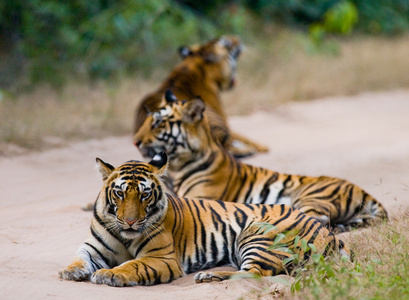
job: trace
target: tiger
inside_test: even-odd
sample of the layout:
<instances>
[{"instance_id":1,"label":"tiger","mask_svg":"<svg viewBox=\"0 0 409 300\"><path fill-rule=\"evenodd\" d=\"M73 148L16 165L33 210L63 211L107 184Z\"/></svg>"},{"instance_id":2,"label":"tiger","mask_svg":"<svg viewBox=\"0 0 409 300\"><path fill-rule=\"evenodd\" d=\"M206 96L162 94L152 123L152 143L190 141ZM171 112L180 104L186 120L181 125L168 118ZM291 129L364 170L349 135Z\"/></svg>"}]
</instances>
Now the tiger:
<instances>
[{"instance_id":1,"label":"tiger","mask_svg":"<svg viewBox=\"0 0 409 300\"><path fill-rule=\"evenodd\" d=\"M316 177L286 174L264 168L246 164L236 159L221 147L210 131L208 119L205 113L205 103L199 96L188 101L176 100L172 97L163 98L162 107L155 113L147 117L146 121L134 137L134 142L144 157L149 157L160 151L165 151L169 156L170 160L168 174L172 181L174 191L177 196L230 202L258 204L287 204L315 218L331 229L337 231L348 231L354 228L364 227L388 219L387 212L380 202L356 185L346 180L325 176Z\"/></svg>"},{"instance_id":2,"label":"tiger","mask_svg":"<svg viewBox=\"0 0 409 300\"><path fill-rule=\"evenodd\" d=\"M179 48L179 53L183 61L174 68L156 91L149 94L142 99L137 107L135 112L134 133L138 131L149 113L154 112L158 109L165 91L169 89L178 97L189 99L199 94L204 100L208 108L208 115L212 132L222 145L235 156L239 158L249 156L259 152L267 152L268 148L251 141L243 136L230 131L227 120L227 116L223 108L220 97L220 92L232 89L236 81L236 71L237 61L242 51L243 45L239 38L234 36L222 36L204 43L190 46L183 46Z\"/></svg>"},{"instance_id":3,"label":"tiger","mask_svg":"<svg viewBox=\"0 0 409 300\"><path fill-rule=\"evenodd\" d=\"M167 155L163 152L158 154L148 163L132 160L127 162L116 168L98 158L97 165L103 179L103 186L95 202L89 236L79 249L71 264L59 271L60 279L79 281L89 280L93 283L120 287L140 285L151 285L170 282L189 273L198 272L193 276L196 283L225 280L237 275L270 276L287 271L284 259L291 257L290 249L306 262L313 252L328 257L333 254L351 258L352 253L347 244L326 229L320 222L289 206L283 205L244 204L181 198L164 193L160 177L166 172L168 161ZM234 266L238 271L221 271L205 270L222 265ZM280 248L271 247L280 233ZM272 227L267 230L259 225Z\"/></svg>"}]
</instances>

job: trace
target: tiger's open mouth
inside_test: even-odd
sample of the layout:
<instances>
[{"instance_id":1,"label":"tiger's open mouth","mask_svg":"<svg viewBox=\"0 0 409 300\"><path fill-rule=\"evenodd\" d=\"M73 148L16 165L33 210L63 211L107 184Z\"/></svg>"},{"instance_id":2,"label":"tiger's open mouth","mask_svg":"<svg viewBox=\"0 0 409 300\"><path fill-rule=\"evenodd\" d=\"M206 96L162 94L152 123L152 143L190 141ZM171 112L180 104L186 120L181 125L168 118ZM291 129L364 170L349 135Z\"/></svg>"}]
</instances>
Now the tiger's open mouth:
<instances>
[{"instance_id":1,"label":"tiger's open mouth","mask_svg":"<svg viewBox=\"0 0 409 300\"><path fill-rule=\"evenodd\" d=\"M139 149L141 153L145 158L149 158L152 159L155 155L166 151L165 147L158 146L152 147L150 147L140 146Z\"/></svg>"}]
</instances>

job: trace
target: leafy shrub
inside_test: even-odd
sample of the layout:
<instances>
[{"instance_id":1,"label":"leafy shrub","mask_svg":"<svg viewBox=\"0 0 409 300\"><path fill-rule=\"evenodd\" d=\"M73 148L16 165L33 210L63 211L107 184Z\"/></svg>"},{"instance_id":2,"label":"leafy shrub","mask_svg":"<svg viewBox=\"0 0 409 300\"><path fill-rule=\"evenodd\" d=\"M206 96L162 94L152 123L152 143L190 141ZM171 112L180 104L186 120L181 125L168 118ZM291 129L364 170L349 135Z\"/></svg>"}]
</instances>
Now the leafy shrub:
<instances>
[{"instance_id":1,"label":"leafy shrub","mask_svg":"<svg viewBox=\"0 0 409 300\"><path fill-rule=\"evenodd\" d=\"M383 33L388 34L394 34L403 32L409 30L409 0L351 0L356 6L359 12L359 22L358 26L364 31L375 34Z\"/></svg>"},{"instance_id":2,"label":"leafy shrub","mask_svg":"<svg viewBox=\"0 0 409 300\"><path fill-rule=\"evenodd\" d=\"M176 49L180 44L194 42L211 37L217 34L217 30L210 22L198 18L188 11L183 9L167 0L140 1L136 0L110 1L96 1L78 0L66 2L58 2L51 0L34 0L22 5L21 0L17 0L15 5L9 8L18 16L20 28L18 30L20 36L19 47L29 61L28 70L33 83L44 80L51 81L56 84L63 83L67 75L78 74L88 77L106 79L137 70L149 70L153 64L160 65L167 62L170 57L176 57Z\"/></svg>"},{"instance_id":3,"label":"leafy shrub","mask_svg":"<svg viewBox=\"0 0 409 300\"><path fill-rule=\"evenodd\" d=\"M258 18L270 23L279 23L305 30L309 29L311 38L318 44L328 32L346 34L352 30L358 18L357 28L372 33L397 33L409 30L409 0L290 0L229 0L194 1L190 0L152 0L148 1L132 0L97 0L93 1L81 0L63 1L45 0L15 1L0 1L0 42L0 51L6 43L11 53L0 67L0 87L12 84L18 75L26 74L31 83L44 81L59 85L63 85L67 77L102 79L111 80L135 72L146 75L155 67L174 63L176 56L176 49L179 45L205 40L220 34L234 33L244 35L253 36L261 31Z\"/></svg>"},{"instance_id":4,"label":"leafy shrub","mask_svg":"<svg viewBox=\"0 0 409 300\"><path fill-rule=\"evenodd\" d=\"M343 0L290 0L292 1L280 0L273 1L265 0L247 0L246 5L262 16L267 20L297 27L307 27L313 23L322 22L329 10L339 5L346 2ZM397 33L409 30L409 0L352 0L351 2L357 8L359 15L359 20L358 27L363 31L376 34L381 33L391 34L392 33ZM342 4L346 8L345 4Z\"/></svg>"},{"instance_id":5,"label":"leafy shrub","mask_svg":"<svg viewBox=\"0 0 409 300\"><path fill-rule=\"evenodd\" d=\"M306 43L309 52L321 52L338 53L338 47L336 43L330 41L330 42L325 41L325 38L328 33L344 35L348 35L353 29L358 20L358 13L354 4L349 1L342 1L335 5L324 14L322 22L310 24L309 33L310 43Z\"/></svg>"}]
</instances>

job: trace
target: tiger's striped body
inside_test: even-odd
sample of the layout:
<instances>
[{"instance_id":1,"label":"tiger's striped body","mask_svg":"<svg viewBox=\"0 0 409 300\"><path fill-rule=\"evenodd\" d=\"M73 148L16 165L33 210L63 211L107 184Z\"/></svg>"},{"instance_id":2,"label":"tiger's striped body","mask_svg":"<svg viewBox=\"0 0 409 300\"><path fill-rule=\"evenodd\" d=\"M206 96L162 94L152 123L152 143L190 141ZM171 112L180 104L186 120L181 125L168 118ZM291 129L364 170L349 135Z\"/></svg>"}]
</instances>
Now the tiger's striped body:
<instances>
[{"instance_id":1,"label":"tiger's striped body","mask_svg":"<svg viewBox=\"0 0 409 300\"><path fill-rule=\"evenodd\" d=\"M317 219L327 226L336 226L338 230L344 231L350 227L358 227L387 218L387 213L379 202L359 187L345 180L329 177L315 177L283 174L270 170L245 164L237 160L224 150L211 135L206 117L203 113L205 104L199 99L195 101L170 101L156 113L149 117L134 137L135 143L139 148L144 156L160 151L166 151L170 158L169 175L173 182L174 191L178 196L212 200L221 200L229 202L260 204L287 204Z\"/></svg>"},{"instance_id":2,"label":"tiger's striped body","mask_svg":"<svg viewBox=\"0 0 409 300\"><path fill-rule=\"evenodd\" d=\"M90 236L80 248L72 264L59 271L61 278L69 280L85 280L90 278L93 283L117 286L148 285L169 282L189 273L221 265L230 265L239 269L238 273L249 273L262 276L274 275L284 271L283 260L291 255L285 251L269 249L278 233L285 233L286 237L280 241L302 257L308 258L312 251L303 252L300 241L294 246L296 236L315 245L317 252L326 256L334 252L349 255L350 251L345 244L314 219L288 206L282 205L256 205L229 203L218 201L193 200L166 195L158 178L166 167L167 156L163 153L160 157L156 156L149 164L135 161L130 161L115 169L111 165L98 161L99 167L104 179L104 185L95 204ZM237 272L199 272L195 277L196 282L228 279ZM265 234L259 232L258 222L276 225L275 229Z\"/></svg>"}]
</instances>

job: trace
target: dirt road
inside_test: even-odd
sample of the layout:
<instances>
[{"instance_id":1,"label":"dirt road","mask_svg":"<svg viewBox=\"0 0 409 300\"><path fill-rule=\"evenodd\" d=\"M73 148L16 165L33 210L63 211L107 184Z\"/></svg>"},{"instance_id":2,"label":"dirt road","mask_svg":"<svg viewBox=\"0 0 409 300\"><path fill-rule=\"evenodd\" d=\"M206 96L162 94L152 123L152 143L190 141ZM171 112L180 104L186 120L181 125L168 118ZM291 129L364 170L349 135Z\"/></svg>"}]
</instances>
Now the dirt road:
<instances>
[{"instance_id":1,"label":"dirt road","mask_svg":"<svg viewBox=\"0 0 409 300\"><path fill-rule=\"evenodd\" d=\"M0 158L1 181L0 242L0 299L113 299L210 299L235 299L252 289L259 290L262 283L246 279L207 284L195 284L192 274L170 284L148 287L115 288L94 285L88 282L82 283L62 281L57 276L58 269L70 263L76 250L87 236L91 214L80 209L84 205L95 199L101 186L100 176L95 167L95 157L99 157L116 166L130 159L142 159L132 144L130 137L117 137L78 143L66 148L10 158ZM269 146L271 150L268 154L252 157L248 162L282 172L309 175L329 175L347 179L361 186L384 204L392 217L409 206L409 90L326 99L299 103L289 103L269 112L261 112L245 117L231 117L231 124L235 130Z\"/></svg>"}]
</instances>

